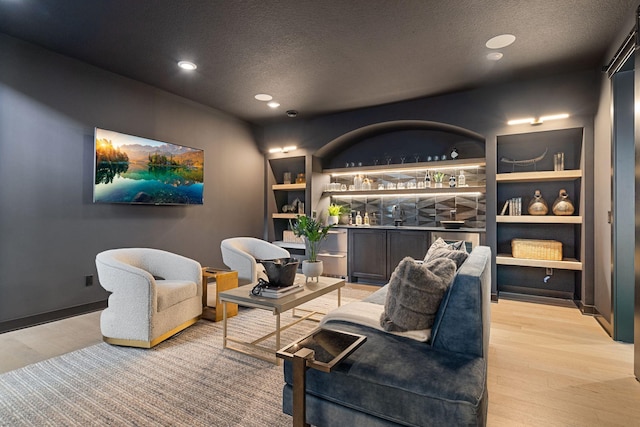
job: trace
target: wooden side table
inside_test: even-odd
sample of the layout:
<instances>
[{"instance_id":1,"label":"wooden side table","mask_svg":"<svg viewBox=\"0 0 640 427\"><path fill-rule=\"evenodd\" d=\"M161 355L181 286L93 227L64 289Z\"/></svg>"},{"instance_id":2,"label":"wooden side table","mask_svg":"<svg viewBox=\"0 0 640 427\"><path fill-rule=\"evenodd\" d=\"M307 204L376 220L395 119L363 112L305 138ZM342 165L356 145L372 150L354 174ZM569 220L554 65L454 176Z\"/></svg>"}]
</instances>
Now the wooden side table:
<instances>
[{"instance_id":1,"label":"wooden side table","mask_svg":"<svg viewBox=\"0 0 640 427\"><path fill-rule=\"evenodd\" d=\"M203 267L202 270L203 294L202 298L203 304L203 309L202 318L213 321L219 321L223 319L223 311L222 304L219 297L220 292L236 288L238 287L238 275L237 271L232 271L207 267ZM215 306L208 306L208 284L212 281L216 281ZM227 309L227 317L231 317L237 315L238 311L238 304L228 304Z\"/></svg>"}]
</instances>

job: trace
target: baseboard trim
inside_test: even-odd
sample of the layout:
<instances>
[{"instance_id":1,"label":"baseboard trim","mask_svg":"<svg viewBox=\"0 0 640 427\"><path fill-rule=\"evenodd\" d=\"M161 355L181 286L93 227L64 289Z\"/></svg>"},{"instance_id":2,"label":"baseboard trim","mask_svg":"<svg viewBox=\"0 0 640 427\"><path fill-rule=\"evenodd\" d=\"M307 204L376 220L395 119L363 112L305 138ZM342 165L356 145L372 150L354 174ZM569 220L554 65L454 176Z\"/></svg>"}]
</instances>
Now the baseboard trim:
<instances>
[{"instance_id":1,"label":"baseboard trim","mask_svg":"<svg viewBox=\"0 0 640 427\"><path fill-rule=\"evenodd\" d=\"M576 302L571 299L565 299L545 296L541 296L528 294L523 294L500 291L499 296L502 299L533 303L565 307L576 308Z\"/></svg>"},{"instance_id":2,"label":"baseboard trim","mask_svg":"<svg viewBox=\"0 0 640 427\"><path fill-rule=\"evenodd\" d=\"M104 309L108 307L108 299L67 308L22 318L5 321L0 322L0 333L3 333L51 322Z\"/></svg>"},{"instance_id":3,"label":"baseboard trim","mask_svg":"<svg viewBox=\"0 0 640 427\"><path fill-rule=\"evenodd\" d=\"M586 305L581 302L583 301L576 301L576 304L582 313L582 314L587 315L597 316L601 316L601 315L596 307L592 305Z\"/></svg>"}]
</instances>

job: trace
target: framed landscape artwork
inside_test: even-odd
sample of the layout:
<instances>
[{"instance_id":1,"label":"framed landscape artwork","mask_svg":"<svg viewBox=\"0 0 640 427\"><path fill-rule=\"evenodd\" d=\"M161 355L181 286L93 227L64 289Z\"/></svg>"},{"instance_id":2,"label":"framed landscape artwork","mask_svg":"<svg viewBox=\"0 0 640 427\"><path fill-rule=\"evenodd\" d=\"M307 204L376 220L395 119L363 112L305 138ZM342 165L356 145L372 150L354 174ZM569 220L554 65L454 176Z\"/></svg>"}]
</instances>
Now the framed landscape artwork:
<instances>
[{"instance_id":1,"label":"framed landscape artwork","mask_svg":"<svg viewBox=\"0 0 640 427\"><path fill-rule=\"evenodd\" d=\"M103 129L95 128L94 148L95 160L94 188L93 197L94 203L111 203L169 205L180 205L203 204L204 150L139 137Z\"/></svg>"}]
</instances>

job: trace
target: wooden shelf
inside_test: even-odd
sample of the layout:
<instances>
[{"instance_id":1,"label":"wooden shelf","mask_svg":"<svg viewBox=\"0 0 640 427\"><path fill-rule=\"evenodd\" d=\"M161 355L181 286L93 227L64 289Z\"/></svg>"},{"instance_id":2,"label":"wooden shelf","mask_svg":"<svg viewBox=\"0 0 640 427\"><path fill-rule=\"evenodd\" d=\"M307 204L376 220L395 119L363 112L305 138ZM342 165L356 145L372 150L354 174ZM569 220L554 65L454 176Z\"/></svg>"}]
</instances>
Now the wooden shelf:
<instances>
[{"instance_id":1,"label":"wooden shelf","mask_svg":"<svg viewBox=\"0 0 640 427\"><path fill-rule=\"evenodd\" d=\"M397 195L420 194L420 195L425 194L458 193L469 193L474 192L485 193L487 188L483 186L453 187L454 188L448 187L436 188L433 187L421 189L423 188L392 190L379 190L353 191L327 191L322 194L335 196L339 195L346 196L357 196L376 195L393 196Z\"/></svg>"},{"instance_id":2,"label":"wooden shelf","mask_svg":"<svg viewBox=\"0 0 640 427\"><path fill-rule=\"evenodd\" d=\"M496 218L496 222L501 223L521 223L544 224L582 224L582 216L563 216L547 215L543 216L525 215L518 216L498 215Z\"/></svg>"},{"instance_id":3,"label":"wooden shelf","mask_svg":"<svg viewBox=\"0 0 640 427\"><path fill-rule=\"evenodd\" d=\"M324 169L322 173L340 175L338 174L348 175L362 173L372 174L391 173L396 173L404 171L447 169L454 169L478 167L487 165L485 158L473 158L471 159L450 160L426 162L419 162L399 164L380 165L356 167L328 169Z\"/></svg>"},{"instance_id":4,"label":"wooden shelf","mask_svg":"<svg viewBox=\"0 0 640 427\"><path fill-rule=\"evenodd\" d=\"M280 247L290 249L299 249L304 250L305 248L305 244L303 243L295 243L280 241L274 241L273 244Z\"/></svg>"},{"instance_id":5,"label":"wooden shelf","mask_svg":"<svg viewBox=\"0 0 640 427\"><path fill-rule=\"evenodd\" d=\"M295 219L299 216L304 216L303 214L293 213L273 213L272 216L273 219Z\"/></svg>"},{"instance_id":6,"label":"wooden shelf","mask_svg":"<svg viewBox=\"0 0 640 427\"><path fill-rule=\"evenodd\" d=\"M306 188L306 183L301 183L297 184L296 183L292 184L276 184L272 185L272 190L291 191L304 191Z\"/></svg>"},{"instance_id":7,"label":"wooden shelf","mask_svg":"<svg viewBox=\"0 0 640 427\"><path fill-rule=\"evenodd\" d=\"M582 170L565 170L563 171L552 171L524 172L502 173L496 175L496 182L530 182L553 181L566 181L580 179L582 176Z\"/></svg>"},{"instance_id":8,"label":"wooden shelf","mask_svg":"<svg viewBox=\"0 0 640 427\"><path fill-rule=\"evenodd\" d=\"M582 270L582 263L576 259L570 258L566 258L561 261L543 260L515 258L508 254L498 254L496 257L496 264L501 265L520 266L531 267L552 268L570 270Z\"/></svg>"}]
</instances>

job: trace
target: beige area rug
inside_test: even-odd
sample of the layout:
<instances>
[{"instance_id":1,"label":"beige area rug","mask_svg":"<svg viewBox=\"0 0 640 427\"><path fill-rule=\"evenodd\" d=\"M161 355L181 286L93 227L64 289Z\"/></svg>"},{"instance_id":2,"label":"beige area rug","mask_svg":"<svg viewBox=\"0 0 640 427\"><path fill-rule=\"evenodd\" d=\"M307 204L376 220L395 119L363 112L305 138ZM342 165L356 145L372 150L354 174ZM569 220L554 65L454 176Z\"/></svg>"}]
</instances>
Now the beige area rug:
<instances>
[{"instance_id":1,"label":"beige area rug","mask_svg":"<svg viewBox=\"0 0 640 427\"><path fill-rule=\"evenodd\" d=\"M0 375L0 426L290 426L291 417L282 413L283 368L230 350L222 350L222 324L201 320L190 328L149 350L113 346L103 343L92 346ZM264 310L241 308L239 314L229 320L229 334L237 337L260 336L275 325L275 316ZM316 327L316 322L304 321L282 333L283 346ZM327 310L337 307L335 292L303 305L313 309ZM343 289L343 304L367 296L369 292L358 289ZM292 320L289 312L282 315L282 325Z\"/></svg>"}]
</instances>

